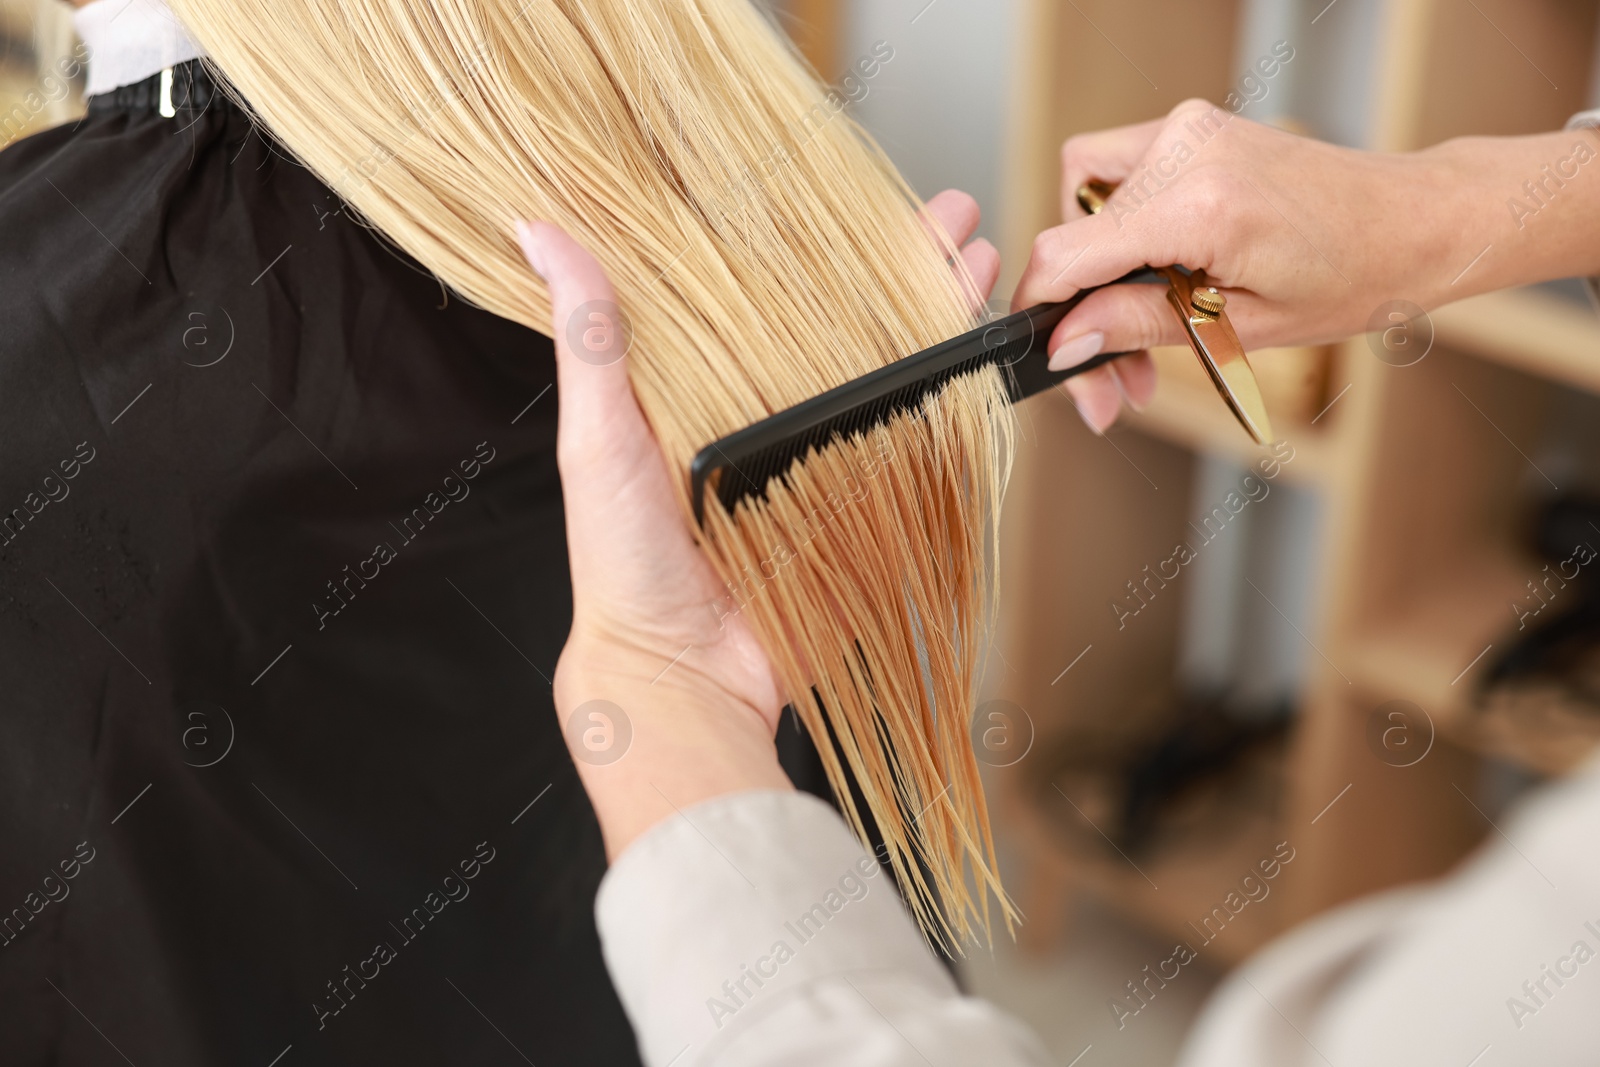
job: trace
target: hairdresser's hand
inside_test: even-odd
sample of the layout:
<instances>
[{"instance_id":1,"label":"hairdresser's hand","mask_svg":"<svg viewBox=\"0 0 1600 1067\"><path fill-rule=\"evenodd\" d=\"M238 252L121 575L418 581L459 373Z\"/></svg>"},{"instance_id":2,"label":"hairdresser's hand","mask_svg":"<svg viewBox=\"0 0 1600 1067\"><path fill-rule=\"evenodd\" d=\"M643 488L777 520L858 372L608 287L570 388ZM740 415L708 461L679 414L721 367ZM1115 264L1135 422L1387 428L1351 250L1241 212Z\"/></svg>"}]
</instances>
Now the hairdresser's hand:
<instances>
[{"instance_id":1,"label":"hairdresser's hand","mask_svg":"<svg viewBox=\"0 0 1600 1067\"><path fill-rule=\"evenodd\" d=\"M556 454L563 490L574 605L573 625L555 672L554 699L566 739L600 822L609 855L614 857L643 831L682 807L731 791L792 788L778 763L772 739L782 704L768 659L744 621L714 610L725 592L682 519L665 460L632 392L624 358L602 366L579 357L568 345L568 324L602 300L614 308L614 292L597 262L566 234L549 224L537 223L518 232L525 256L550 287L560 409Z\"/></svg>"},{"instance_id":2,"label":"hairdresser's hand","mask_svg":"<svg viewBox=\"0 0 1600 1067\"><path fill-rule=\"evenodd\" d=\"M998 250L984 238L970 239L980 222L980 207L971 196L958 190L950 189L937 194L926 202L926 213L930 221L930 232L936 227L943 230L960 250L961 257L977 288L981 301L987 301L998 277L1001 265Z\"/></svg>"},{"instance_id":3,"label":"hairdresser's hand","mask_svg":"<svg viewBox=\"0 0 1600 1067\"><path fill-rule=\"evenodd\" d=\"M570 750L597 813L609 854L614 856L654 823L695 802L733 791L792 788L777 762L772 738L783 703L768 658L741 617L722 608L726 593L683 520L664 458L634 398L623 359L602 365L581 358L568 347L568 324L592 302L616 299L600 267L575 241L547 223L518 232L530 265L547 281L552 298L560 415L556 454L562 479L575 615L554 679L555 702ZM978 224L977 205L965 194L946 192L928 202L930 222L961 244ZM972 242L961 255L985 297L998 273L998 256L988 242Z\"/></svg>"},{"instance_id":4,"label":"hairdresser's hand","mask_svg":"<svg viewBox=\"0 0 1600 1067\"><path fill-rule=\"evenodd\" d=\"M1427 309L1488 289L1593 269L1600 232L1600 178L1584 175L1591 186L1544 210L1568 213L1534 242L1506 210L1506 198L1546 163L1573 156L1573 143L1593 136L1571 133L1519 138L1467 138L1406 155L1361 152L1306 139L1249 121L1203 101L1188 101L1158 121L1074 137L1063 147L1061 195L1065 224L1040 234L1014 300L1016 307L1065 298L1081 288L1105 283L1145 264L1204 268L1228 296L1227 311L1246 349L1324 342L1363 332L1380 305L1403 298ZM1052 367L1072 366L1100 352L1185 343L1182 329L1160 286L1122 286L1093 295L1064 319L1051 338ZM1155 388L1154 365L1142 354L1069 380L1068 387L1090 427L1102 430L1115 420L1124 397L1137 406L1149 400ZM1086 217L1075 201L1075 190L1090 177L1123 184L1099 216Z\"/></svg>"}]
</instances>

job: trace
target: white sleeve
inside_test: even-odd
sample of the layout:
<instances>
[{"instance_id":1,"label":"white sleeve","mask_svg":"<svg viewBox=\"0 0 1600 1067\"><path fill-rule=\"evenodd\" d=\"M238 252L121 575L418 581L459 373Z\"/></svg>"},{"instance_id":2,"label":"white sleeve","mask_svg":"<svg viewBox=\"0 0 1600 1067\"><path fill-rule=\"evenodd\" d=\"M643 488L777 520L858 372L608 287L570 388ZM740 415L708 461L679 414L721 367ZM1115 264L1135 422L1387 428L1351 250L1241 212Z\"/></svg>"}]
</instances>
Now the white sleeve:
<instances>
[{"instance_id":1,"label":"white sleeve","mask_svg":"<svg viewBox=\"0 0 1600 1067\"><path fill-rule=\"evenodd\" d=\"M1581 112L1572 116L1566 124L1565 129L1569 131L1581 129L1588 129L1595 130L1600 129L1600 108ZM1600 277L1591 276L1584 279L1585 283L1595 307L1600 311Z\"/></svg>"},{"instance_id":2,"label":"white sleeve","mask_svg":"<svg viewBox=\"0 0 1600 1067\"><path fill-rule=\"evenodd\" d=\"M1431 886L1392 891L1337 909L1290 932L1235 972L1210 1001L1192 1033L1181 1067L1323 1067L1327 1064L1393 1067L1537 1064L1541 1067L1590 1067L1600 1046L1600 858L1592 844L1600 838L1600 758L1563 781L1544 787L1490 835L1485 847L1453 875Z\"/></svg>"},{"instance_id":3,"label":"white sleeve","mask_svg":"<svg viewBox=\"0 0 1600 1067\"><path fill-rule=\"evenodd\" d=\"M1036 1066L1051 1062L1031 1034L988 1004L961 995L918 933L893 886L831 808L806 793L763 791L732 794L689 807L648 831L619 857L601 884L595 910L607 965L649 1067L682 1067L710 1063L742 1067L940 1065Z\"/></svg>"}]
</instances>

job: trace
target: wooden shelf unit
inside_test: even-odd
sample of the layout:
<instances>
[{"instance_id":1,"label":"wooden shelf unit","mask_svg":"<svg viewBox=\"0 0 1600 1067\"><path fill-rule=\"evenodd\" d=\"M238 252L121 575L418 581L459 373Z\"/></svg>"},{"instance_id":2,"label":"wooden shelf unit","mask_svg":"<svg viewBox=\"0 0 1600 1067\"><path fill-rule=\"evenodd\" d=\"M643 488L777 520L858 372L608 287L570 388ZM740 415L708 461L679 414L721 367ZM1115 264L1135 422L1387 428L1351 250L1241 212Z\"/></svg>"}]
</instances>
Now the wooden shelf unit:
<instances>
[{"instance_id":1,"label":"wooden shelf unit","mask_svg":"<svg viewBox=\"0 0 1600 1067\"><path fill-rule=\"evenodd\" d=\"M1017 900L1024 917L1018 941L1028 951L1043 951L1060 942L1070 891L1081 888L1103 900L1115 902L1116 909L1159 937L1189 944L1212 965L1232 966L1262 946L1281 928L1280 910L1282 899L1271 882L1266 897L1242 910L1234 920L1205 929L1204 921L1238 889L1241 877L1274 853L1279 825L1269 813L1252 814L1233 826L1221 841L1203 840L1139 864L1106 848L1073 848L1063 843L1050 818L1034 807L1013 804L1002 810L1013 843L1025 850L1033 870ZM1058 818L1071 819L1076 814L1062 801Z\"/></svg>"},{"instance_id":2,"label":"wooden shelf unit","mask_svg":"<svg viewBox=\"0 0 1600 1067\"><path fill-rule=\"evenodd\" d=\"M1543 379L1547 379L1600 395L1600 318L1594 307L1531 288L1490 293L1440 308L1431 314L1438 341L1472 352L1480 357Z\"/></svg>"},{"instance_id":3,"label":"wooden shelf unit","mask_svg":"<svg viewBox=\"0 0 1600 1067\"><path fill-rule=\"evenodd\" d=\"M1157 393L1145 410L1127 415L1129 426L1188 449L1227 457L1246 467L1260 457L1260 450L1241 432L1238 423L1218 399L1217 394L1190 349L1174 347L1153 350L1159 373ZM1333 460L1327 428L1280 418L1268 392L1268 403L1279 422L1292 432L1284 434L1296 451L1295 459L1283 467L1283 479L1290 484L1317 486L1329 477ZM1308 356L1304 350L1286 350L1281 353L1256 354L1251 361L1259 364L1278 355L1288 358Z\"/></svg>"},{"instance_id":4,"label":"wooden shelf unit","mask_svg":"<svg viewBox=\"0 0 1600 1067\"><path fill-rule=\"evenodd\" d=\"M1316 491L1323 504L1314 617L1305 637L1317 647L1284 766L1285 795L1266 826L1246 827L1183 870L1165 865L1157 892L1130 866L1072 854L1051 831L1025 764L993 774L999 820L1020 844L1018 899L1034 913L1069 889L1090 892L1162 935L1205 912L1231 864L1245 874L1252 850L1285 839L1300 851L1245 947L1307 916L1363 893L1439 874L1457 863L1488 829L1467 800L1485 756L1548 774L1572 765L1572 743L1486 730L1471 706L1474 683L1515 627L1509 605L1543 566L1522 550L1529 507L1542 488L1528 458L1550 398L1565 387L1600 395L1600 319L1583 304L1531 288L1479 297L1433 311L1434 347L1420 363L1403 369L1379 362L1361 337L1334 347L1320 418L1273 419L1297 453L1281 479ZM1189 517L1189 478L1197 451L1248 463L1256 457L1183 350L1156 353L1163 377L1154 403L1097 441L1058 395L1029 403L1002 534L1001 649L1006 667L993 690L1029 710L1041 738L1069 736L1108 715L1138 719L1173 696L1181 590L1162 592L1121 628L1105 602L1161 555ZM1059 147L1070 134L1155 118L1188 96L1220 100L1251 59L1235 55L1238 0L1162 5L1160 27L1152 30L1148 3L1024 0L1018 22L1002 237L1003 288L1015 281L1036 233L1060 221ZM1556 128L1585 106L1600 5L1559 0L1481 0L1465 12L1433 0L1392 0L1374 62L1373 148L1402 152L1458 135L1530 133ZM1408 699L1428 712L1437 733L1427 757L1410 768L1386 765L1367 742L1368 718L1382 702ZM1061 931L1047 918L1025 941L1047 946ZM1514 46L1496 27L1515 27Z\"/></svg>"}]
</instances>

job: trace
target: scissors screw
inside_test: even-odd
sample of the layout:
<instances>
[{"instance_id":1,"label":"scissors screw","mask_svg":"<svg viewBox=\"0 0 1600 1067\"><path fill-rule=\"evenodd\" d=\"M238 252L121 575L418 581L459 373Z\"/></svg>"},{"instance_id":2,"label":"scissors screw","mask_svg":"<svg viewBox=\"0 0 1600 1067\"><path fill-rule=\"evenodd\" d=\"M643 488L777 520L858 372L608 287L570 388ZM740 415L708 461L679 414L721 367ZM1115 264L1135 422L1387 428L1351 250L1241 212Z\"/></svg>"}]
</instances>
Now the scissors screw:
<instances>
[{"instance_id":1,"label":"scissors screw","mask_svg":"<svg viewBox=\"0 0 1600 1067\"><path fill-rule=\"evenodd\" d=\"M1226 305L1226 296L1214 287L1207 287L1193 291L1191 301L1194 309L1211 317L1217 317Z\"/></svg>"}]
</instances>

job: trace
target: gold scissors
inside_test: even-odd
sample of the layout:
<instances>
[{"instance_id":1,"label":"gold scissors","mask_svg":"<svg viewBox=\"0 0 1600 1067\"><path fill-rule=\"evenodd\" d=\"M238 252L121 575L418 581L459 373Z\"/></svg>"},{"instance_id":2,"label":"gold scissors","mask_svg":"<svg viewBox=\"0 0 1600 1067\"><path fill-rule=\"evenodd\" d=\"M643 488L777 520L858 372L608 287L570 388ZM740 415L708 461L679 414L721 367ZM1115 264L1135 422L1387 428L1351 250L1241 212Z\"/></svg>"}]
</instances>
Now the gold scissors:
<instances>
[{"instance_id":1,"label":"gold scissors","mask_svg":"<svg viewBox=\"0 0 1600 1067\"><path fill-rule=\"evenodd\" d=\"M1225 311L1227 296L1211 283L1204 270L1187 271L1175 266L1153 268L1169 281L1168 300L1182 322L1189 344L1217 391L1241 425L1258 445L1274 441L1270 422L1257 380ZM1099 214L1117 186L1092 178L1076 190L1077 203L1089 214Z\"/></svg>"}]
</instances>

